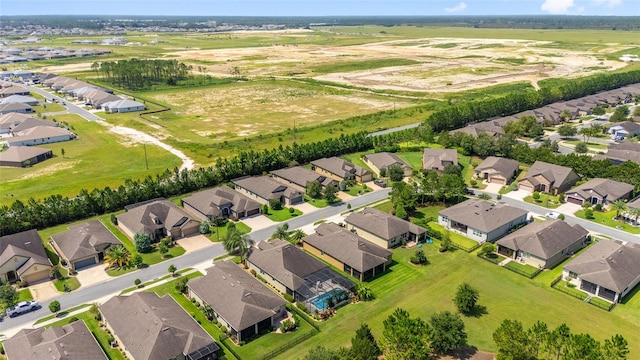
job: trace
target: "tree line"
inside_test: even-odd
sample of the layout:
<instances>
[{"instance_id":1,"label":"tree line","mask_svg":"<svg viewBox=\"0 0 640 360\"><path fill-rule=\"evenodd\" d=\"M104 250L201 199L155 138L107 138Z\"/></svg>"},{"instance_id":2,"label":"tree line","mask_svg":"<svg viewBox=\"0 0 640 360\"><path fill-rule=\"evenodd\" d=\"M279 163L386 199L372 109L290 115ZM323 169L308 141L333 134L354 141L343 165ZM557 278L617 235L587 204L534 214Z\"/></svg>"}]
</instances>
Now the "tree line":
<instances>
[{"instance_id":1,"label":"tree line","mask_svg":"<svg viewBox=\"0 0 640 360\"><path fill-rule=\"evenodd\" d=\"M39 200L32 198L25 202L16 199L10 206L0 205L0 235L6 235L32 229L40 229L119 210L127 205L159 197L169 197L223 184L235 178L247 175L261 175L272 170L309 162L316 159L372 149L374 141L365 132L349 135L345 135L313 143L288 145L273 149L243 151L234 157L227 159L218 158L214 166L180 171L177 167L154 176L148 176L141 180L128 179L115 190L108 187L90 190L83 189L73 198L55 194Z\"/></svg>"},{"instance_id":2,"label":"tree line","mask_svg":"<svg viewBox=\"0 0 640 360\"><path fill-rule=\"evenodd\" d=\"M178 81L186 79L189 75L193 67L185 64L176 60L144 59L137 59L133 58L129 60L95 62L91 65L91 69L97 73L108 82L117 86L132 90L142 89L151 85L156 84L164 83L168 85L176 85Z\"/></svg>"},{"instance_id":3,"label":"tree line","mask_svg":"<svg viewBox=\"0 0 640 360\"><path fill-rule=\"evenodd\" d=\"M450 106L432 113L424 122L432 127L435 132L460 128L470 123L481 122L491 118L506 116L529 110L560 101L574 99L604 91L619 88L623 86L640 82L640 69L621 73L598 74L578 79L550 79L539 82L540 90L536 91L532 89L521 92L511 93L503 97L466 102L455 103Z\"/></svg>"}]
</instances>

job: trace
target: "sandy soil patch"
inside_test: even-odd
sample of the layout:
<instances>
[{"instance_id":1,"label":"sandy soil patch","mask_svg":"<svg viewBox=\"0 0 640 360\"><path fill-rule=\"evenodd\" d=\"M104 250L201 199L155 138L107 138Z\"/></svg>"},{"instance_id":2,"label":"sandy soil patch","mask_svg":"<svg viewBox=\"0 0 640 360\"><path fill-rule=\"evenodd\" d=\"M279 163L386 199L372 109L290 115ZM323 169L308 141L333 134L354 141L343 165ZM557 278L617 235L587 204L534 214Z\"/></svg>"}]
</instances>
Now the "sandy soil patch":
<instances>
[{"instance_id":1,"label":"sandy soil patch","mask_svg":"<svg viewBox=\"0 0 640 360\"><path fill-rule=\"evenodd\" d=\"M50 175L59 171L67 170L72 168L76 166L81 160L76 160L72 161L67 161L47 166L28 173L21 176L12 181L19 181L27 179Z\"/></svg>"}]
</instances>

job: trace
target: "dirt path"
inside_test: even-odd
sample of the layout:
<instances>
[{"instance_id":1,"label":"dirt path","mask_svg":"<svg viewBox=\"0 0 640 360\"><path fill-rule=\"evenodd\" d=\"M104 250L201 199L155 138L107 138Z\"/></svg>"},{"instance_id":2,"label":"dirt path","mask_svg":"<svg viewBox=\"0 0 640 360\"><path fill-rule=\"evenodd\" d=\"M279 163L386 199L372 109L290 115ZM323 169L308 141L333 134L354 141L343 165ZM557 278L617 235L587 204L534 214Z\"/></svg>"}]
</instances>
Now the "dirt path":
<instances>
[{"instance_id":1,"label":"dirt path","mask_svg":"<svg viewBox=\"0 0 640 360\"><path fill-rule=\"evenodd\" d=\"M114 126L103 121L99 121L97 122L109 128L110 132L126 137L137 143L147 143L156 145L168 151L178 157L182 160L182 165L180 166L180 170L186 169L189 170L193 169L195 164L193 160L186 155L181 151L169 145L164 143L152 136L137 130L120 126Z\"/></svg>"}]
</instances>

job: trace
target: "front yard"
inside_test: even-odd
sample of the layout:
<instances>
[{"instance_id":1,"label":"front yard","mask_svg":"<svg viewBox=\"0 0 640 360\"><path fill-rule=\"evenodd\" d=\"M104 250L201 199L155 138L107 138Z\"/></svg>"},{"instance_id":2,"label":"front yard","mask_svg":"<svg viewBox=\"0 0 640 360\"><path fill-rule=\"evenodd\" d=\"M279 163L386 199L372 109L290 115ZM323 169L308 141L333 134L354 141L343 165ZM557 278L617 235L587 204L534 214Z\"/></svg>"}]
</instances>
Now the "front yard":
<instances>
[{"instance_id":1,"label":"front yard","mask_svg":"<svg viewBox=\"0 0 640 360\"><path fill-rule=\"evenodd\" d=\"M618 221L614 219L616 215L616 210L604 212L598 211L593 211L593 217L588 219L585 214L585 210L578 210L574 215L580 218L588 220L608 226L614 228L634 234L640 234L640 227L635 227L626 222L622 221Z\"/></svg>"},{"instance_id":2,"label":"front yard","mask_svg":"<svg viewBox=\"0 0 640 360\"><path fill-rule=\"evenodd\" d=\"M533 195L526 196L523 200L528 203L534 204L540 206L550 209L554 209L560 206L562 204L559 200L558 196L556 196L544 193L540 193L540 197L534 200Z\"/></svg>"},{"instance_id":3,"label":"front yard","mask_svg":"<svg viewBox=\"0 0 640 360\"><path fill-rule=\"evenodd\" d=\"M283 208L279 210L268 209L268 214L262 214L267 217L271 220L275 222L283 222L295 217L299 216L303 214L300 210L291 208ZM294 209L291 212L290 209Z\"/></svg>"},{"instance_id":4,"label":"front yard","mask_svg":"<svg viewBox=\"0 0 640 360\"><path fill-rule=\"evenodd\" d=\"M315 207L319 208L323 208L333 204L339 203L341 199L337 199L336 201L330 203L325 199L313 199L305 195L304 199L306 203L308 203Z\"/></svg>"},{"instance_id":5,"label":"front yard","mask_svg":"<svg viewBox=\"0 0 640 360\"><path fill-rule=\"evenodd\" d=\"M365 184L357 184L359 185L350 186L344 191L343 192L355 197L365 193L371 192L373 190Z\"/></svg>"},{"instance_id":6,"label":"front yard","mask_svg":"<svg viewBox=\"0 0 640 360\"><path fill-rule=\"evenodd\" d=\"M228 230L228 226L229 226L231 222L227 222L224 226L218 227L213 226L213 224L210 228L211 232L208 236L211 241L214 242L222 241L226 238ZM251 228L242 222L239 221L234 223L236 228L240 234L247 234L251 232Z\"/></svg>"}]
</instances>

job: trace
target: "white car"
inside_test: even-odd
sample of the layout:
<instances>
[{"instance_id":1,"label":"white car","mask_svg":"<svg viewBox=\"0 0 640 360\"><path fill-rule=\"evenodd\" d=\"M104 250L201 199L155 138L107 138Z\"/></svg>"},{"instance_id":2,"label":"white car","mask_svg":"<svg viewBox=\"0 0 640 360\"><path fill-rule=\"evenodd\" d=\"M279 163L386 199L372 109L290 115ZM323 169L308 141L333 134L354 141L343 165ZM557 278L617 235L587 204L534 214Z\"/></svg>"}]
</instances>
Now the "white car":
<instances>
[{"instance_id":1,"label":"white car","mask_svg":"<svg viewBox=\"0 0 640 360\"><path fill-rule=\"evenodd\" d=\"M560 213L551 211L545 214L545 216L551 219L558 219L560 215Z\"/></svg>"}]
</instances>

